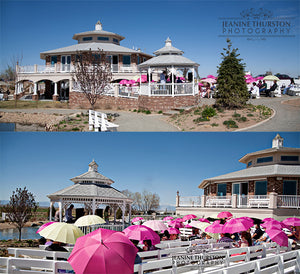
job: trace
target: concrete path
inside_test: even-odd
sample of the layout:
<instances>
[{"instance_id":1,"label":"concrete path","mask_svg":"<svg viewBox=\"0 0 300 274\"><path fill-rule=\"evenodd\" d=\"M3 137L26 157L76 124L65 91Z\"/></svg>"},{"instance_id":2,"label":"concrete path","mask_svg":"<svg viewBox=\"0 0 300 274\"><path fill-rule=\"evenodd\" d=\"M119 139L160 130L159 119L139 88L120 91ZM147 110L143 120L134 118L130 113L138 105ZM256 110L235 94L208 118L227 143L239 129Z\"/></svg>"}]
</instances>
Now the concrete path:
<instances>
[{"instance_id":1,"label":"concrete path","mask_svg":"<svg viewBox=\"0 0 300 274\"><path fill-rule=\"evenodd\" d=\"M261 97L260 99L252 99L248 102L254 105L264 105L273 108L276 115L267 121L253 127L241 130L239 131L300 131L300 99L299 97L283 95L281 98L274 97L274 98ZM152 114L148 115L140 113L121 111L103 111L107 113L118 113L120 116L116 118L115 123L119 125L118 131L121 132L125 131L132 132L142 132L160 132L167 131L171 132L178 131L178 129L170 124L169 124L163 120L163 116L158 114ZM40 113L38 112L50 113L71 114L81 112L85 112L88 110L76 109L0 109L0 111L11 112ZM201 99L201 105L212 105L216 101L213 99ZM292 102L287 105L287 101Z\"/></svg>"}]
</instances>

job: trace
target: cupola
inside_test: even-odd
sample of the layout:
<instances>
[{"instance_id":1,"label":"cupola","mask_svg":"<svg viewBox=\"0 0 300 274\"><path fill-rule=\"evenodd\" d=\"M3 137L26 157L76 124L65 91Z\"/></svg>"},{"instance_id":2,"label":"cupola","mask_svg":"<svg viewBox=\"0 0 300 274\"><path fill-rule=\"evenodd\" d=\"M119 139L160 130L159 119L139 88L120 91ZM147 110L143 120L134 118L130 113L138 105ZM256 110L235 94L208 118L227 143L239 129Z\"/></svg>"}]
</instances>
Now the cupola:
<instances>
[{"instance_id":1,"label":"cupola","mask_svg":"<svg viewBox=\"0 0 300 274\"><path fill-rule=\"evenodd\" d=\"M276 148L278 149L283 147L283 139L278 133L274 139L273 138L272 144L272 148Z\"/></svg>"}]
</instances>

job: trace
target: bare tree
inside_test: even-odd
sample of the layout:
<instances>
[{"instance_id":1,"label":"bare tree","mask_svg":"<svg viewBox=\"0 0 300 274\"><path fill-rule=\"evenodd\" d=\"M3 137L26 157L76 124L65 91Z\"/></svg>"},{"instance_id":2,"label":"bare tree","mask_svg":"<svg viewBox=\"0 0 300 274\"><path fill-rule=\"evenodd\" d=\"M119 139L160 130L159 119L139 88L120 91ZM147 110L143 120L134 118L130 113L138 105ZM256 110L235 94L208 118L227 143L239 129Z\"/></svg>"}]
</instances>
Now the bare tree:
<instances>
[{"instance_id":1,"label":"bare tree","mask_svg":"<svg viewBox=\"0 0 300 274\"><path fill-rule=\"evenodd\" d=\"M9 214L7 214L9 219L15 226L18 229L19 233L19 240L21 240L21 237L22 229L26 223L27 222L29 221L33 214L37 209L37 204L34 197L32 193L27 190L25 186L24 189L18 188L13 193L8 204L4 206L4 210Z\"/></svg>"},{"instance_id":2,"label":"bare tree","mask_svg":"<svg viewBox=\"0 0 300 274\"><path fill-rule=\"evenodd\" d=\"M150 191L144 190L143 193L137 192L133 193L128 190L125 190L121 192L133 200L132 209L138 211L148 212L149 211L156 210L159 208L160 198L158 194L149 192Z\"/></svg>"},{"instance_id":3,"label":"bare tree","mask_svg":"<svg viewBox=\"0 0 300 274\"><path fill-rule=\"evenodd\" d=\"M93 110L96 102L100 95L104 93L107 86L108 86L112 79L111 65L109 60L105 52L98 49L98 52L92 52L91 50L83 52L81 51L77 52L77 54L73 76L73 80L76 84L79 90L83 92L86 96Z\"/></svg>"}]
</instances>

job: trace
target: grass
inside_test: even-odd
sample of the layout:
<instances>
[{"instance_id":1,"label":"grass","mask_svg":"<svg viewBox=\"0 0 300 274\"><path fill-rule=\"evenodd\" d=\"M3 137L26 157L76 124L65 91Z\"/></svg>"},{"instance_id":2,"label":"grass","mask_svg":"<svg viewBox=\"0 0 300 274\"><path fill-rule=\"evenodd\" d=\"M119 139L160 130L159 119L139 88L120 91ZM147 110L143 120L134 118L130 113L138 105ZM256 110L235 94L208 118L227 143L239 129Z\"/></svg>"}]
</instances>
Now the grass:
<instances>
[{"instance_id":1,"label":"grass","mask_svg":"<svg viewBox=\"0 0 300 274\"><path fill-rule=\"evenodd\" d=\"M24 109L43 108L63 108L67 109L69 108L68 103L64 102L52 101L30 101L11 100L7 101L1 101L0 104L0 108L7 109Z\"/></svg>"}]
</instances>

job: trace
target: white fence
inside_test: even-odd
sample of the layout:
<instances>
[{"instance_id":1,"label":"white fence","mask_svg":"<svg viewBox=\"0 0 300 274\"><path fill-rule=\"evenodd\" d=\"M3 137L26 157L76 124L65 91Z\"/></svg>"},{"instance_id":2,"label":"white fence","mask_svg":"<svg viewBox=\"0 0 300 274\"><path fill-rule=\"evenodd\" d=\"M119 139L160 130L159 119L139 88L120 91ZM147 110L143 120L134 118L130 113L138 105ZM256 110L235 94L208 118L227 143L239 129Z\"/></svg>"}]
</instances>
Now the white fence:
<instances>
[{"instance_id":1,"label":"white fence","mask_svg":"<svg viewBox=\"0 0 300 274\"><path fill-rule=\"evenodd\" d=\"M201 196L186 196L184 197L180 197L180 206L185 207L185 206L190 207L200 207L201 205Z\"/></svg>"},{"instance_id":2,"label":"white fence","mask_svg":"<svg viewBox=\"0 0 300 274\"><path fill-rule=\"evenodd\" d=\"M117 131L117 129L119 126L115 124L108 121L107 119L107 115L104 113L102 113L97 111L89 110L89 130L100 131Z\"/></svg>"},{"instance_id":3,"label":"white fence","mask_svg":"<svg viewBox=\"0 0 300 274\"><path fill-rule=\"evenodd\" d=\"M291 195L278 195L277 200L277 206L280 207L291 208L295 208L299 209L300 207L300 196L296 195L297 196Z\"/></svg>"},{"instance_id":4,"label":"white fence","mask_svg":"<svg viewBox=\"0 0 300 274\"><path fill-rule=\"evenodd\" d=\"M206 201L206 206L209 207L231 207L232 205L232 196L207 196Z\"/></svg>"}]
</instances>

